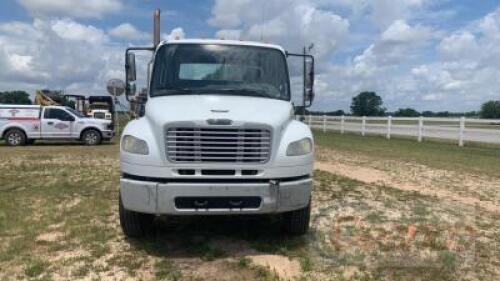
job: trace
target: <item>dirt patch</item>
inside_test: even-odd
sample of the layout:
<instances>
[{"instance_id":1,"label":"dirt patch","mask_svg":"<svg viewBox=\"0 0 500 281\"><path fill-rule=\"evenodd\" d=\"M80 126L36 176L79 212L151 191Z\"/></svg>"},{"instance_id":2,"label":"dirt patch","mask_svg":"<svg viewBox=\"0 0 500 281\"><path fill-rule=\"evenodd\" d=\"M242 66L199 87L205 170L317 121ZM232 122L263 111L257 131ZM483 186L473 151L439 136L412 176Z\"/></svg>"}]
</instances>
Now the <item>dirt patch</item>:
<instances>
[{"instance_id":1,"label":"dirt patch","mask_svg":"<svg viewBox=\"0 0 500 281\"><path fill-rule=\"evenodd\" d=\"M374 184L390 186L405 191L417 192L423 195L434 196L442 199L455 201L472 206L478 206L492 212L500 212L500 206L494 203L477 198L466 196L461 196L456 193L436 187L430 188L424 186L420 186L409 183L401 183L399 179L392 178L390 174L383 171L371 168L352 166L341 164L333 164L321 162L316 162L315 167L316 169L340 175L346 177L368 184Z\"/></svg>"},{"instance_id":2,"label":"dirt patch","mask_svg":"<svg viewBox=\"0 0 500 281\"><path fill-rule=\"evenodd\" d=\"M54 231L52 232L44 233L37 236L36 241L39 242L55 242L64 237L64 233L59 231Z\"/></svg>"},{"instance_id":3,"label":"dirt patch","mask_svg":"<svg viewBox=\"0 0 500 281\"><path fill-rule=\"evenodd\" d=\"M349 165L338 163L320 162L316 162L315 167L316 169L338 174L346 177L370 184L383 184L390 181L390 176L382 171L371 168Z\"/></svg>"},{"instance_id":4,"label":"dirt patch","mask_svg":"<svg viewBox=\"0 0 500 281\"><path fill-rule=\"evenodd\" d=\"M500 189L500 179L479 175L453 171L435 169L416 163L393 160L387 160L373 159L363 155L359 155L321 147L317 149L315 169L333 173L368 184L384 185L406 191L417 192L423 195L434 196L445 200L457 202L471 206L478 206L492 212L500 212L500 193L496 192Z\"/></svg>"},{"instance_id":5,"label":"dirt patch","mask_svg":"<svg viewBox=\"0 0 500 281\"><path fill-rule=\"evenodd\" d=\"M301 274L301 270L299 262L297 260L293 260L287 257L278 255L254 255L249 257L254 264L265 267L270 269L271 272L275 272L281 279L286 280L295 280L299 278Z\"/></svg>"},{"instance_id":6,"label":"dirt patch","mask_svg":"<svg viewBox=\"0 0 500 281\"><path fill-rule=\"evenodd\" d=\"M183 279L192 280L222 281L227 281L238 280L242 281L251 280L256 280L255 272L248 268L242 268L235 265L235 261L231 259L225 259L207 262L196 259L190 259L186 260L178 260L177 263L179 263L183 273Z\"/></svg>"}]
</instances>

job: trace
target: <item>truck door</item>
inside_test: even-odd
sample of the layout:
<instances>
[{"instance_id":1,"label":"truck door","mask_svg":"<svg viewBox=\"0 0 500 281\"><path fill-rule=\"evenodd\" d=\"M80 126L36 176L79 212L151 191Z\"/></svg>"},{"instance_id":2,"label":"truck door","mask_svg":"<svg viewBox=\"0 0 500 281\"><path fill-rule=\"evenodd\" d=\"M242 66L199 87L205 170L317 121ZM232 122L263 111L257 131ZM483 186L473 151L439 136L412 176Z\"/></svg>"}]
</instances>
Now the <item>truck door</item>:
<instances>
[{"instance_id":1,"label":"truck door","mask_svg":"<svg viewBox=\"0 0 500 281\"><path fill-rule=\"evenodd\" d=\"M44 108L43 118L41 121L41 132L42 138L67 138L71 137L72 122L76 119L63 109L55 108Z\"/></svg>"}]
</instances>

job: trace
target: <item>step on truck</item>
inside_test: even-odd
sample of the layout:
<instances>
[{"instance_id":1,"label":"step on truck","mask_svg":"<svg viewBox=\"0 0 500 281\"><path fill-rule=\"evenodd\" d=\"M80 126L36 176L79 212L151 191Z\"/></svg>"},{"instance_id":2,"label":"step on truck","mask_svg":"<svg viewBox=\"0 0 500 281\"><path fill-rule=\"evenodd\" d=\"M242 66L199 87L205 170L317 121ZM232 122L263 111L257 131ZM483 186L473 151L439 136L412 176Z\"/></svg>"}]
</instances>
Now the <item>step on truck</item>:
<instances>
[{"instance_id":1,"label":"step on truck","mask_svg":"<svg viewBox=\"0 0 500 281\"><path fill-rule=\"evenodd\" d=\"M133 103L136 76L135 51L150 51L152 55L147 74L147 96L141 106L135 106L138 117L127 124L122 134L120 147L121 169L119 204L120 223L124 233L130 237L141 237L151 229L155 215L242 215L275 214L281 216L284 228L288 233L298 235L308 232L310 218L314 144L312 132L306 124L295 120L287 58L297 56L304 60L304 105L309 106L313 100L314 60L310 55L288 53L280 46L255 42L223 40L191 39L159 41L159 10L155 14L154 47L130 47L125 52L125 76L126 97Z\"/></svg>"},{"instance_id":2,"label":"step on truck","mask_svg":"<svg viewBox=\"0 0 500 281\"><path fill-rule=\"evenodd\" d=\"M104 140L110 140L114 134L111 121L86 117L79 112L69 107L57 106L23 105L0 105L0 138L5 140L6 144L12 146L16 146L30 144L37 140L78 140L87 145L98 145Z\"/></svg>"}]
</instances>

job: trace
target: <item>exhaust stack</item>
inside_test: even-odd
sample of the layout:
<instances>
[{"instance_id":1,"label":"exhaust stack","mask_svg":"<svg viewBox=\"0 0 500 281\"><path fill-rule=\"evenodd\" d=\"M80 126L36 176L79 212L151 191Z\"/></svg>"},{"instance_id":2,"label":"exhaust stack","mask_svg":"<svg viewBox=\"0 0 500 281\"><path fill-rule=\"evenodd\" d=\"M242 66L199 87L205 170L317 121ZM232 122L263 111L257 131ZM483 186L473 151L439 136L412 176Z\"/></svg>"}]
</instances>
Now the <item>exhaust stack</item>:
<instances>
[{"instance_id":1,"label":"exhaust stack","mask_svg":"<svg viewBox=\"0 0 500 281\"><path fill-rule=\"evenodd\" d=\"M154 29L153 40L153 44L155 48L159 45L160 41L160 9L156 9L154 13Z\"/></svg>"}]
</instances>

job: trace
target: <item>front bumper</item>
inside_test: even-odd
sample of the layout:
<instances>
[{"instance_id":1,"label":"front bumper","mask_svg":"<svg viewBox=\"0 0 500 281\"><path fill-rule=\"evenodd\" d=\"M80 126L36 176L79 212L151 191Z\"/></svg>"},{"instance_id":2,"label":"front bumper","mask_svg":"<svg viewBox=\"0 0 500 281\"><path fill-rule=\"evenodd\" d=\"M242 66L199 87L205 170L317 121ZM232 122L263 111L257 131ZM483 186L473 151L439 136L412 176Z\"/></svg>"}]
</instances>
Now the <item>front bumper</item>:
<instances>
[{"instance_id":1,"label":"front bumper","mask_svg":"<svg viewBox=\"0 0 500 281\"><path fill-rule=\"evenodd\" d=\"M103 130L102 133L102 137L105 139L111 139L114 135L114 131L110 130Z\"/></svg>"},{"instance_id":2,"label":"front bumper","mask_svg":"<svg viewBox=\"0 0 500 281\"><path fill-rule=\"evenodd\" d=\"M312 179L308 177L267 181L229 182L167 182L158 182L125 178L120 179L120 193L125 209L138 212L162 215L208 215L249 214L261 214L280 213L300 209L306 207L310 201L312 185ZM181 197L248 197L261 197L260 206L255 208L196 208L190 209L176 207L175 199Z\"/></svg>"}]
</instances>

